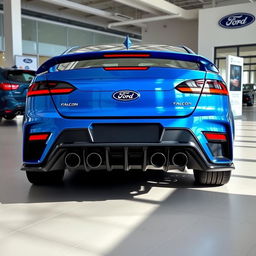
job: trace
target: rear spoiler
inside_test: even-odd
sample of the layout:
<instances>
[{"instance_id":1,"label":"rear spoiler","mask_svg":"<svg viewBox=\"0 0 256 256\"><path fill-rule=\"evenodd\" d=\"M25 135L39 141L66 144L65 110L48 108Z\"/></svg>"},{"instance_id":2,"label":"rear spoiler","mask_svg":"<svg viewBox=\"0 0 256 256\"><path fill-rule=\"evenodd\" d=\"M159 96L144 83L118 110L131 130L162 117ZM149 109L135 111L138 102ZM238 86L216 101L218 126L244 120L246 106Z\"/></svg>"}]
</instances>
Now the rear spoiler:
<instances>
[{"instance_id":1,"label":"rear spoiler","mask_svg":"<svg viewBox=\"0 0 256 256\"><path fill-rule=\"evenodd\" d=\"M214 64L204 57L187 53L168 52L154 51L101 51L99 52L84 52L80 53L66 54L54 57L48 60L39 67L36 73L39 74L46 72L49 72L50 68L62 63L67 63L76 61L80 61L88 59L96 59L105 58L104 55L110 54L114 55L115 54L137 54L141 53L150 55L150 58L171 59L188 61L195 62L200 64L200 70L206 71L210 71L218 73L218 69Z\"/></svg>"}]
</instances>

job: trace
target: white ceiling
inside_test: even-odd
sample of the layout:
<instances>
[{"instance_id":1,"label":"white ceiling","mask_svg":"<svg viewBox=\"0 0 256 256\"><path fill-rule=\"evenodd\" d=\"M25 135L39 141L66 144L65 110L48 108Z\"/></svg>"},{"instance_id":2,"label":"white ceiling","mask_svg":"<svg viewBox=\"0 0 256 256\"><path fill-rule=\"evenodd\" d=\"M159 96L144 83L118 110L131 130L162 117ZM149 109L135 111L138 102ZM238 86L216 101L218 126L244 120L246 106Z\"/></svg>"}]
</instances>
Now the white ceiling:
<instances>
[{"instance_id":1,"label":"white ceiling","mask_svg":"<svg viewBox=\"0 0 256 256\"><path fill-rule=\"evenodd\" d=\"M175 18L192 19L196 19L198 15L198 9L203 8L207 8L217 6L222 6L234 4L254 2L256 7L256 0L22 0L22 8L26 9L39 11L53 14L63 17L75 17L81 21L87 23L95 24L107 28L140 34L141 28L146 26L147 23L151 21L161 20Z\"/></svg>"}]
</instances>

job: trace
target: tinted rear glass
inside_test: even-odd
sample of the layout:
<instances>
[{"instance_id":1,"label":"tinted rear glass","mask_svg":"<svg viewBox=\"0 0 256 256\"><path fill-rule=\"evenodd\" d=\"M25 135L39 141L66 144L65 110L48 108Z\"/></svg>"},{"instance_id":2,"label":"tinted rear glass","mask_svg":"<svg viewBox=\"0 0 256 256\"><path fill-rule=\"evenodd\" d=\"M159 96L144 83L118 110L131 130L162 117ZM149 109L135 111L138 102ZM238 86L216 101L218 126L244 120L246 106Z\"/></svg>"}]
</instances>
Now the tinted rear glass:
<instances>
[{"instance_id":1,"label":"tinted rear glass","mask_svg":"<svg viewBox=\"0 0 256 256\"><path fill-rule=\"evenodd\" d=\"M86 60L60 64L58 67L58 70L67 70L84 68L105 67L130 67L128 66L137 67L144 67L142 66L151 67L160 67L177 68L186 69L199 70L199 64L195 62L186 61L180 60L167 59L149 58L105 58L103 59L90 59Z\"/></svg>"},{"instance_id":2,"label":"tinted rear glass","mask_svg":"<svg viewBox=\"0 0 256 256\"><path fill-rule=\"evenodd\" d=\"M26 83L30 83L32 79L33 79L35 75L33 71L24 71L18 70L14 70L12 71L8 71L6 76L7 80L15 82Z\"/></svg>"}]
</instances>

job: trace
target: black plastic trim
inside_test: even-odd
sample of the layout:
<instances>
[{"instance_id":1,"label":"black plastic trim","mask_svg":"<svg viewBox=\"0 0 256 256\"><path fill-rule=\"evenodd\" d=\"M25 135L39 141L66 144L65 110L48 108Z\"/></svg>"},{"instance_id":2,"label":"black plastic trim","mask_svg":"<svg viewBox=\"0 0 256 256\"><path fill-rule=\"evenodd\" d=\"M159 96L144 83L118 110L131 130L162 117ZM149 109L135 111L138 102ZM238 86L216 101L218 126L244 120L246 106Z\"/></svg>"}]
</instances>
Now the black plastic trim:
<instances>
[{"instance_id":1,"label":"black plastic trim","mask_svg":"<svg viewBox=\"0 0 256 256\"><path fill-rule=\"evenodd\" d=\"M87 129L69 129L65 130L60 134L44 162L40 164L25 164L21 170L33 170L39 169L42 171L49 171L55 168L65 168L63 160L66 152L73 150L83 150L84 155L84 149L93 147L104 151L106 156L108 156L108 152L111 147L122 148L138 147L142 148L144 157L142 168L144 171L146 168L147 150L149 147L154 148L162 148L175 150L186 151L192 160L193 161L192 165L198 164L197 170L198 169L205 171L221 171L234 169L233 163L221 164L217 164L210 162L206 153L205 153L197 139L189 129L183 128L164 129L161 142L145 143L94 143L92 142ZM106 157L106 169L110 171L109 160L110 158ZM76 141L76 136L79 136L80 141ZM73 137L70 137L69 134L73 134ZM78 135L74 135L76 131Z\"/></svg>"}]
</instances>

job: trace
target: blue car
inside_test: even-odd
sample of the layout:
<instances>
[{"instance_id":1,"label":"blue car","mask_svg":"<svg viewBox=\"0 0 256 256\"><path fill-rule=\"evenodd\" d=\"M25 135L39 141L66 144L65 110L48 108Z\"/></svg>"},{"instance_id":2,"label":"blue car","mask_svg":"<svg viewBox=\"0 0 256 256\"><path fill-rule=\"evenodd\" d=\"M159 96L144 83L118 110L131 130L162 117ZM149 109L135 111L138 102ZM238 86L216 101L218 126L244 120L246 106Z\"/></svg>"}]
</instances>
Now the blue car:
<instances>
[{"instance_id":1,"label":"blue car","mask_svg":"<svg viewBox=\"0 0 256 256\"><path fill-rule=\"evenodd\" d=\"M30 83L35 76L35 71L27 70L23 70L11 68L0 68L0 122L3 117L8 120L15 118L18 114L24 114L25 107L26 95Z\"/></svg>"},{"instance_id":2,"label":"blue car","mask_svg":"<svg viewBox=\"0 0 256 256\"><path fill-rule=\"evenodd\" d=\"M120 169L127 171L134 169L145 171L153 169L161 171L193 169L196 183L203 185L223 185L229 181L233 166L233 149L234 123L227 88L215 65L205 58L197 55L185 47L176 47L161 45L135 45L127 49L119 45L106 45L77 48L69 52L46 61L38 70L35 78L28 91L24 126L23 163L22 170L26 171L28 180L33 184L43 184L60 182L63 178L64 170L74 170L81 169L86 171L103 170L110 171Z\"/></svg>"}]
</instances>

